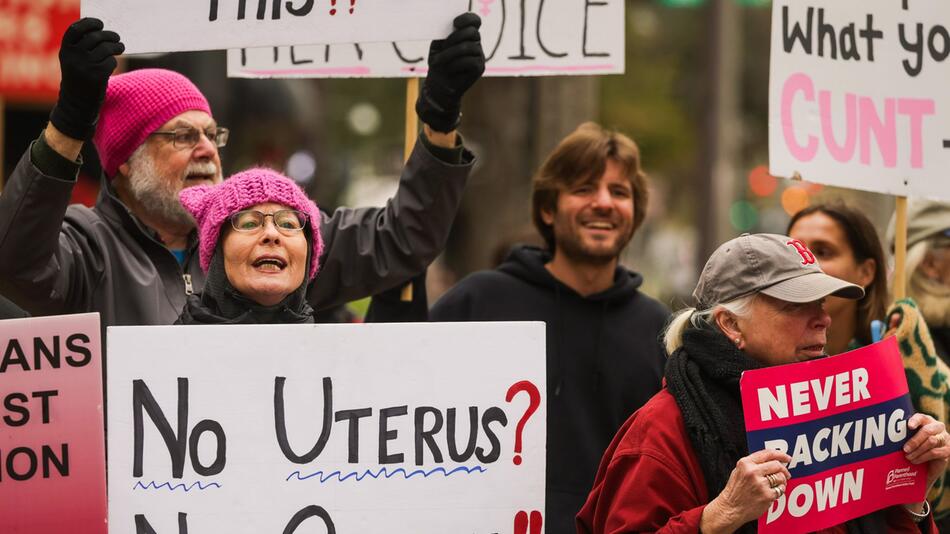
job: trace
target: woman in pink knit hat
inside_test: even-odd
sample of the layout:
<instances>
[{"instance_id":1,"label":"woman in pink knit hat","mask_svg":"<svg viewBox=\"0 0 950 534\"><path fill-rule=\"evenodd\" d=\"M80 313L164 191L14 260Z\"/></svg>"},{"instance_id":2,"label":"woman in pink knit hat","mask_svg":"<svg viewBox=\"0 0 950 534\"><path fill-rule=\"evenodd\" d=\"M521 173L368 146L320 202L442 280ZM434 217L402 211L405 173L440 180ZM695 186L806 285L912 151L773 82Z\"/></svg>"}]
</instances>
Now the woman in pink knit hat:
<instances>
[{"instance_id":1,"label":"woman in pink knit hat","mask_svg":"<svg viewBox=\"0 0 950 534\"><path fill-rule=\"evenodd\" d=\"M203 292L189 297L178 323L185 324L313 323L313 312L305 297L307 286L317 273L322 244L318 226L320 219L318 208L292 180L271 169L257 168L238 173L217 185L188 187L179 194L182 205L195 217L199 238L199 261L208 276Z\"/></svg>"}]
</instances>

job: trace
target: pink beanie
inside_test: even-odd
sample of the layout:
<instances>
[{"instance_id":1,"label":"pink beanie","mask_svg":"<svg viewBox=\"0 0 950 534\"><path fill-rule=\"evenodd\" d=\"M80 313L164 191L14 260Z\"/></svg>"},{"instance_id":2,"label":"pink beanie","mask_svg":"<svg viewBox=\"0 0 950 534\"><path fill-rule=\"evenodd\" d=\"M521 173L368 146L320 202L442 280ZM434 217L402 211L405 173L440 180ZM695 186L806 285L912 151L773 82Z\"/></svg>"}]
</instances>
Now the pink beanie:
<instances>
[{"instance_id":1,"label":"pink beanie","mask_svg":"<svg viewBox=\"0 0 950 534\"><path fill-rule=\"evenodd\" d=\"M263 168L253 168L233 175L216 186L201 185L185 188L179 194L180 202L196 219L199 235L199 258L202 269L207 273L223 225L232 214L257 204L270 202L280 204L307 214L309 228L312 233L312 252L308 280L312 280L317 273L319 258L324 247L319 230L321 215L315 203L290 179L271 169Z\"/></svg>"},{"instance_id":2,"label":"pink beanie","mask_svg":"<svg viewBox=\"0 0 950 534\"><path fill-rule=\"evenodd\" d=\"M117 75L110 78L94 137L94 143L98 151L103 169L107 177L112 178L119 168L146 139L151 133L176 116L186 111L197 110L211 114L210 107L205 97L192 82L179 73L162 69L141 69Z\"/></svg>"}]
</instances>

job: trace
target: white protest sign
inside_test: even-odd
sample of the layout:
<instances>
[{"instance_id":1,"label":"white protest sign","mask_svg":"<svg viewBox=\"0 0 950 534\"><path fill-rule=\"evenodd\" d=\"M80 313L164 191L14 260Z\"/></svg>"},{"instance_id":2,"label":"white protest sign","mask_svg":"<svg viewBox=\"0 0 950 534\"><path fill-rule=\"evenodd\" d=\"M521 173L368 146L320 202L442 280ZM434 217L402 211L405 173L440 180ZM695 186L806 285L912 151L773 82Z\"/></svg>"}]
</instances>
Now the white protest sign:
<instances>
[{"instance_id":1,"label":"white protest sign","mask_svg":"<svg viewBox=\"0 0 950 534\"><path fill-rule=\"evenodd\" d=\"M298 0L165 0L158 2L148 0L82 0L81 14L102 19L106 28L118 33L126 47L126 53L170 52L278 45L443 38L450 33L453 18L465 11L467 2L462 0Z\"/></svg>"},{"instance_id":2,"label":"white protest sign","mask_svg":"<svg viewBox=\"0 0 950 534\"><path fill-rule=\"evenodd\" d=\"M771 55L769 139L770 173L790 178L796 172L807 181L889 194L950 200L950 91L950 62L950 4L940 0L774 0L773 5Z\"/></svg>"},{"instance_id":3,"label":"white protest sign","mask_svg":"<svg viewBox=\"0 0 950 534\"><path fill-rule=\"evenodd\" d=\"M479 0L469 2L469 9L480 15L483 22L480 32L487 61L485 76L529 76L615 74L624 72L624 0ZM228 51L228 75L232 77L263 78L404 77L425 76L429 41L417 41L237 49Z\"/></svg>"},{"instance_id":4,"label":"white protest sign","mask_svg":"<svg viewBox=\"0 0 950 534\"><path fill-rule=\"evenodd\" d=\"M108 330L108 459L110 531L143 533L158 532L296 533L405 532L424 534L509 532L517 517L544 511L545 435L545 332L543 323L446 323L442 324L307 325L113 327Z\"/></svg>"}]
</instances>

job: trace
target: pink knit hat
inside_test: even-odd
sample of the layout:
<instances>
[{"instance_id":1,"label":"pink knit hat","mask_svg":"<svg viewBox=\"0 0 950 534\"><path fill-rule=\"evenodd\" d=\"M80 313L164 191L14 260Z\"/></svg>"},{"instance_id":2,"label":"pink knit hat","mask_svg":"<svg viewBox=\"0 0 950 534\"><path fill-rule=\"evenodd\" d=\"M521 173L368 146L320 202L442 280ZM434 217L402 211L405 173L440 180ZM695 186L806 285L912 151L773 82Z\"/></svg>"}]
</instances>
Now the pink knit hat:
<instances>
[{"instance_id":1,"label":"pink knit hat","mask_svg":"<svg viewBox=\"0 0 950 534\"><path fill-rule=\"evenodd\" d=\"M210 107L205 97L192 82L179 73L162 69L141 69L117 75L110 78L94 137L94 143L99 153L103 169L107 177L112 178L119 168L146 139L148 135L179 114L192 110L203 111L211 115Z\"/></svg>"},{"instance_id":2,"label":"pink knit hat","mask_svg":"<svg viewBox=\"0 0 950 534\"><path fill-rule=\"evenodd\" d=\"M312 234L312 252L308 280L312 280L318 269L318 261L323 249L323 243L319 228L321 216L316 204L290 179L271 169L263 168L253 168L233 175L216 186L202 185L185 188L178 194L182 205L195 217L199 234L199 253L200 265L206 273L209 269L222 226L232 214L257 204L270 202L280 204L304 213L308 216L308 226Z\"/></svg>"}]
</instances>

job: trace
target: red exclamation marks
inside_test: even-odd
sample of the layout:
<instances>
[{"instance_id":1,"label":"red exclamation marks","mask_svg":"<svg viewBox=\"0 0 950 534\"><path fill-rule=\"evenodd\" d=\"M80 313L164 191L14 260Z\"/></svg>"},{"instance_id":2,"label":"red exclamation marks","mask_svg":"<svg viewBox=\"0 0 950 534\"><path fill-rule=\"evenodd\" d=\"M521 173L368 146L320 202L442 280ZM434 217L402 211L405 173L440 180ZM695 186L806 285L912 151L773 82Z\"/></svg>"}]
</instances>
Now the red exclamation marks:
<instances>
[{"instance_id":1,"label":"red exclamation marks","mask_svg":"<svg viewBox=\"0 0 950 534\"><path fill-rule=\"evenodd\" d=\"M530 517L527 511L518 511L514 519L514 534L541 534L543 521L541 512L536 510L530 512Z\"/></svg>"},{"instance_id":2,"label":"red exclamation marks","mask_svg":"<svg viewBox=\"0 0 950 534\"><path fill-rule=\"evenodd\" d=\"M337 0L330 0L331 6L331 8L329 12L331 16L336 14L337 10L335 9L336 3Z\"/></svg>"},{"instance_id":3,"label":"red exclamation marks","mask_svg":"<svg viewBox=\"0 0 950 534\"><path fill-rule=\"evenodd\" d=\"M349 0L350 4L349 13L352 14L354 13L355 6L356 0Z\"/></svg>"}]
</instances>

